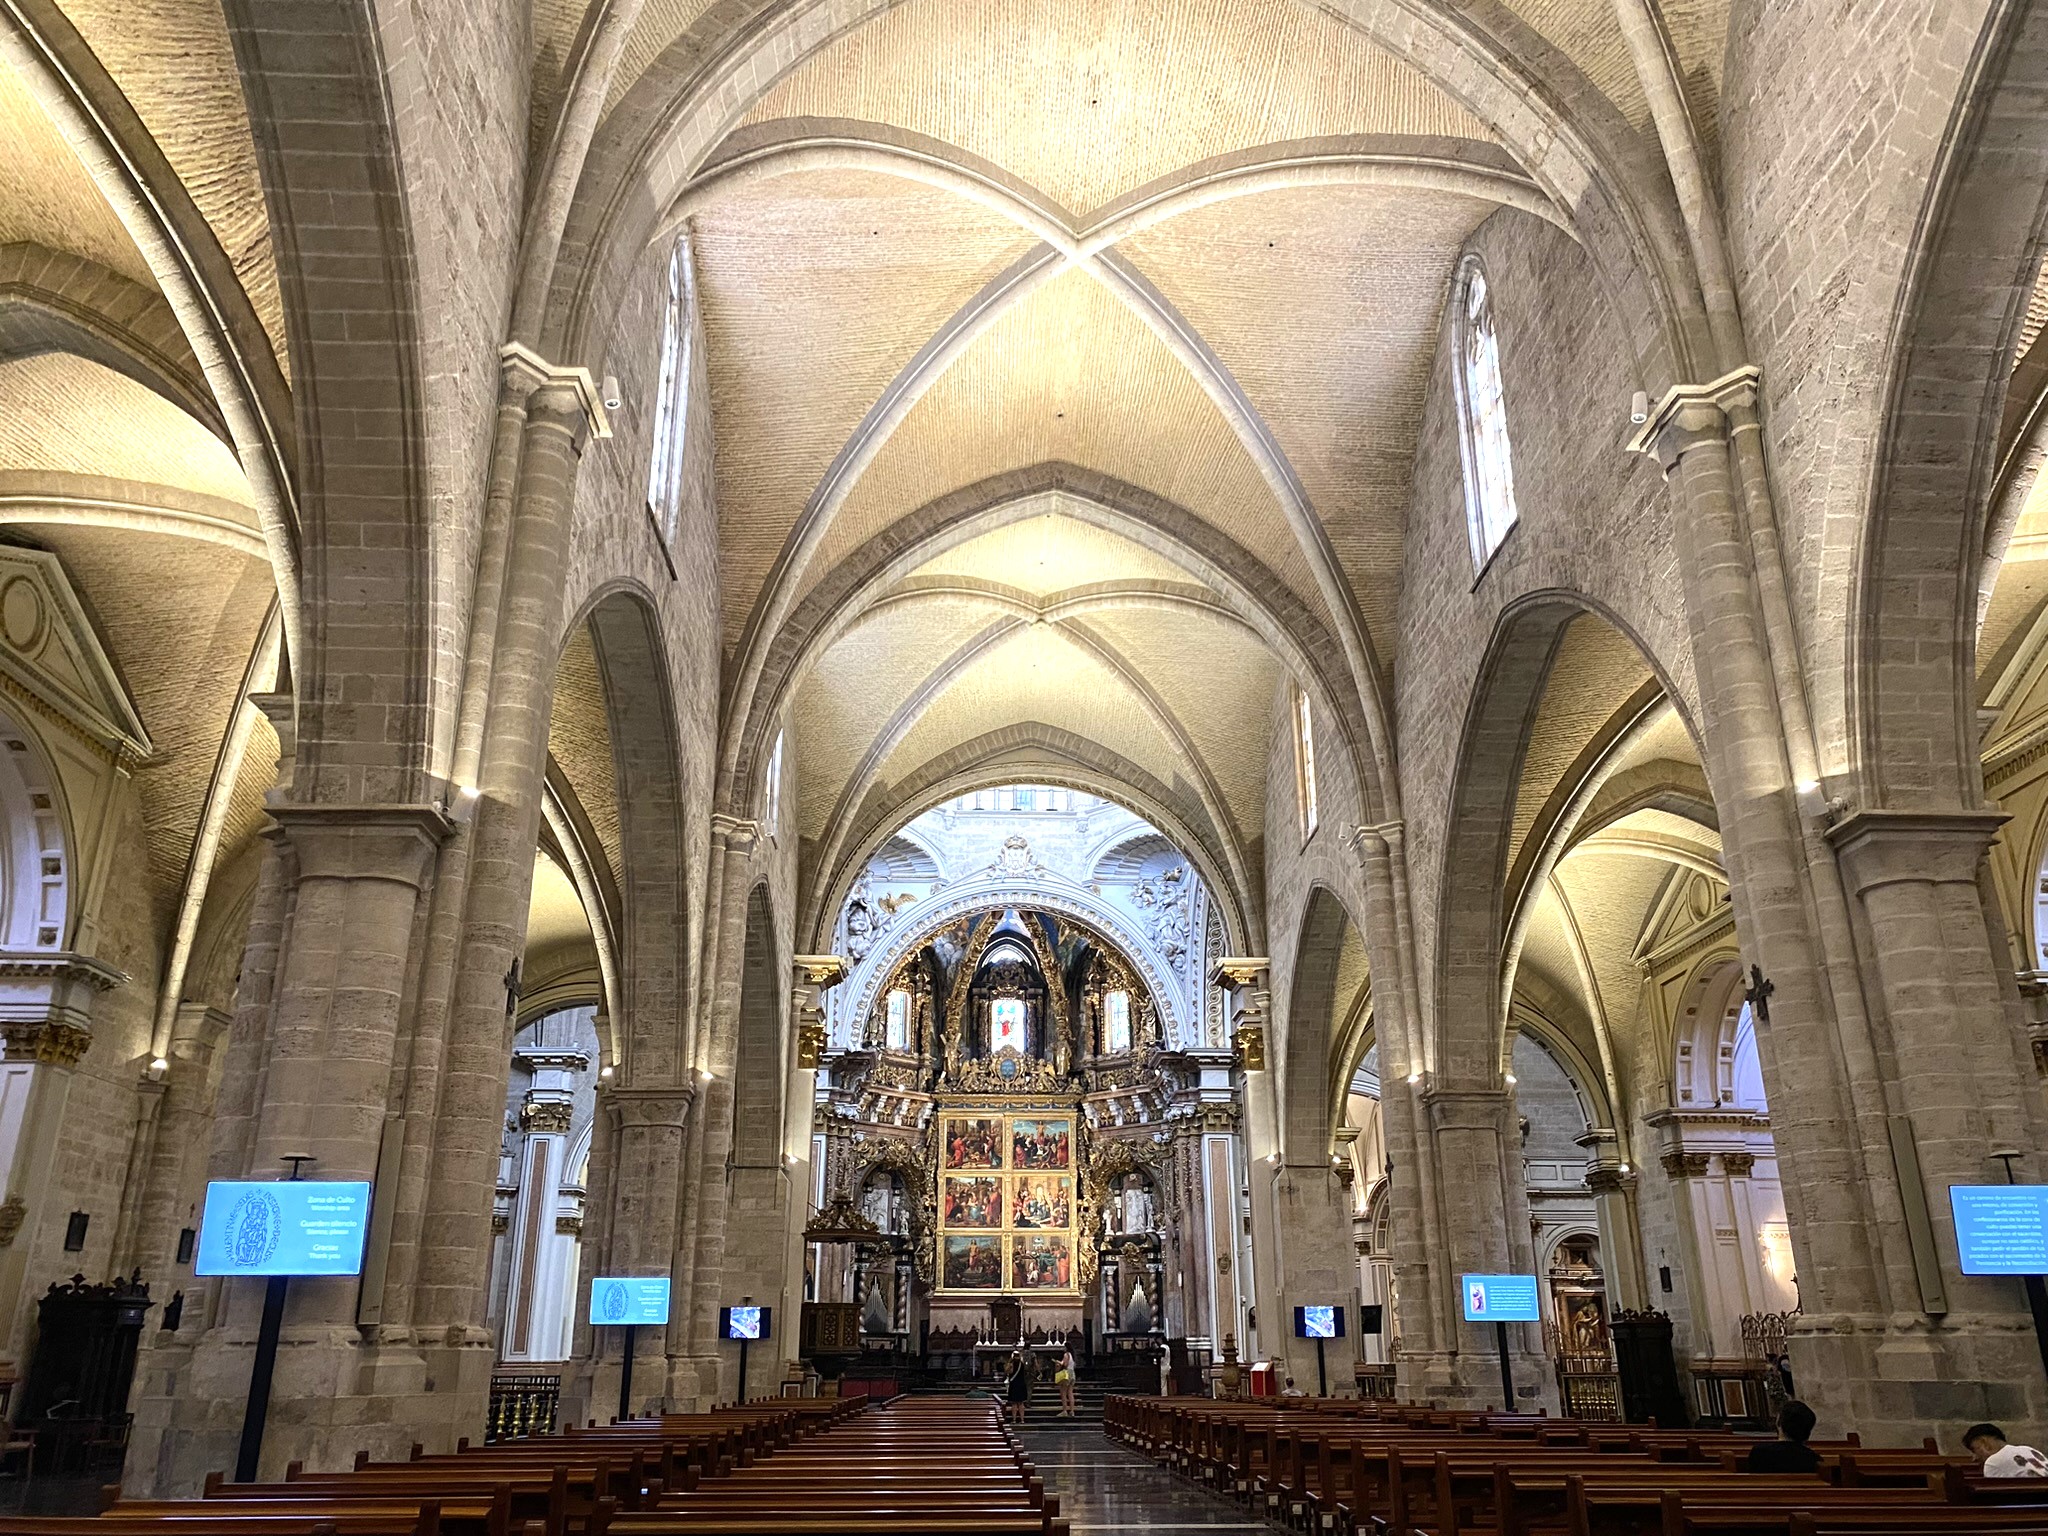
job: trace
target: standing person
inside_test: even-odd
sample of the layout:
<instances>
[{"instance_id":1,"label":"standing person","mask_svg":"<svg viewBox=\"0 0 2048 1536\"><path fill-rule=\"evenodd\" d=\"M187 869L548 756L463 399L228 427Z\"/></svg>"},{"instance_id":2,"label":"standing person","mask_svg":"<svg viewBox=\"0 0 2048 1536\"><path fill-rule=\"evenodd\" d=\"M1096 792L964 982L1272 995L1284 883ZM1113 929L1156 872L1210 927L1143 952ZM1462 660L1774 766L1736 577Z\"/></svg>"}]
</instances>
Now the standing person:
<instances>
[{"instance_id":1,"label":"standing person","mask_svg":"<svg viewBox=\"0 0 2048 1536\"><path fill-rule=\"evenodd\" d=\"M1025 1425L1025 1413L1031 1386L1029 1371L1022 1352L1013 1353L1006 1385L1006 1398L1011 1421L1020 1428Z\"/></svg>"},{"instance_id":2,"label":"standing person","mask_svg":"<svg viewBox=\"0 0 2048 1536\"><path fill-rule=\"evenodd\" d=\"M1064 1346L1055 1370L1054 1380L1059 1389L1061 1407L1059 1417L1072 1418L1076 1416L1075 1362L1070 1346Z\"/></svg>"},{"instance_id":3,"label":"standing person","mask_svg":"<svg viewBox=\"0 0 2048 1536\"><path fill-rule=\"evenodd\" d=\"M1980 1464L1983 1474L1988 1478L2048 1478L2048 1459L2038 1450L2029 1446L2008 1444L2001 1427L1987 1423L1978 1423L1965 1430L1962 1437L1964 1447Z\"/></svg>"},{"instance_id":4,"label":"standing person","mask_svg":"<svg viewBox=\"0 0 2048 1536\"><path fill-rule=\"evenodd\" d=\"M1751 1447L1744 1470L1752 1473L1813 1473L1819 1469L1819 1458L1807 1443L1817 1421L1815 1413L1808 1405L1795 1399L1785 1402L1777 1419L1778 1437L1775 1441L1761 1442Z\"/></svg>"}]
</instances>

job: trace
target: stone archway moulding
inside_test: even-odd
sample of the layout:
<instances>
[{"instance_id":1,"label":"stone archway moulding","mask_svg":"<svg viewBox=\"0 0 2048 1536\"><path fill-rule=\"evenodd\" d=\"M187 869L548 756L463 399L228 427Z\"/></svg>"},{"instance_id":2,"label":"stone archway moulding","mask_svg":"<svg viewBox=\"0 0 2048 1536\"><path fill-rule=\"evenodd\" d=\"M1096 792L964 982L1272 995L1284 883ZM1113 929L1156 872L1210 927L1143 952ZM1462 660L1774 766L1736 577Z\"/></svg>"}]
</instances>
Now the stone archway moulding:
<instances>
[{"instance_id":1,"label":"stone archway moulding","mask_svg":"<svg viewBox=\"0 0 2048 1536\"><path fill-rule=\"evenodd\" d=\"M1123 806L1148 822L1195 867L1207 885L1229 942L1256 950L1252 937L1262 931L1247 888L1237 888L1227 878L1238 872L1167 800L1164 785L1147 792L1127 771L1122 777L1080 764L1071 753L1027 725L1020 740L1013 731L968 744L967 766L952 772L918 772L907 781L908 791L877 813L865 817L860 830L837 829L827 841L817 864L821 871L801 924L816 949L827 947L836 918L863 866L906 824L945 801L974 791L1022 783L1039 784L1093 794ZM1021 746L1046 755L1024 763L1012 754ZM1094 746L1077 738L1064 747Z\"/></svg>"},{"instance_id":2,"label":"stone archway moulding","mask_svg":"<svg viewBox=\"0 0 2048 1536\"><path fill-rule=\"evenodd\" d=\"M1060 913L1099 931L1136 963L1170 1027L1172 1044L1182 1048L1199 1043L1200 1020L1187 1021L1176 1002L1181 985L1168 980L1169 972L1149 942L1083 887L1052 871L1038 867L1028 880L1003 870L985 872L948 888L911 909L914 919L868 955L853 972L850 986L836 989L832 995L849 998L846 1011L837 1017L841 1023L866 1018L882 985L904 959L942 927L974 911L1011 908L1036 908Z\"/></svg>"}]
</instances>

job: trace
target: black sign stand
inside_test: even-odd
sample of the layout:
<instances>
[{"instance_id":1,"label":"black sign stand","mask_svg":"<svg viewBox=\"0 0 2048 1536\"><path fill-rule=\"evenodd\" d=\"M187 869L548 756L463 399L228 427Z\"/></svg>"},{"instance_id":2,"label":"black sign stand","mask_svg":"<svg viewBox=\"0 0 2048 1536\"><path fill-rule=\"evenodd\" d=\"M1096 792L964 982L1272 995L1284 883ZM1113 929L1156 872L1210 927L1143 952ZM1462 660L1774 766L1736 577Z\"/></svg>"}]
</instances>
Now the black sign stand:
<instances>
[{"instance_id":1,"label":"black sign stand","mask_svg":"<svg viewBox=\"0 0 2048 1536\"><path fill-rule=\"evenodd\" d=\"M235 1480L243 1484L256 1481L289 1281L288 1275L271 1275L268 1279L237 1457ZM299 1180L303 1163L315 1161L310 1155L289 1155L280 1160L292 1164L288 1182Z\"/></svg>"},{"instance_id":2,"label":"black sign stand","mask_svg":"<svg viewBox=\"0 0 2048 1536\"><path fill-rule=\"evenodd\" d=\"M736 1404L743 1407L746 1402L746 1385L749 1339L743 1335L739 1340L738 1394Z\"/></svg>"},{"instance_id":3,"label":"black sign stand","mask_svg":"<svg viewBox=\"0 0 2048 1536\"><path fill-rule=\"evenodd\" d=\"M1515 1412L1514 1393L1509 1348L1508 1325L1505 1321L1496 1321L1498 1352L1505 1413Z\"/></svg>"},{"instance_id":4,"label":"black sign stand","mask_svg":"<svg viewBox=\"0 0 2048 1536\"><path fill-rule=\"evenodd\" d=\"M1319 1334L1316 1339L1318 1358L1318 1396L1324 1398L1328 1397L1325 1361L1325 1339Z\"/></svg>"},{"instance_id":5,"label":"black sign stand","mask_svg":"<svg viewBox=\"0 0 2048 1536\"><path fill-rule=\"evenodd\" d=\"M630 1405L631 1387L636 1349L637 1325L627 1323L624 1327L623 1357L622 1361L618 1420L622 1422L632 1418Z\"/></svg>"}]
</instances>

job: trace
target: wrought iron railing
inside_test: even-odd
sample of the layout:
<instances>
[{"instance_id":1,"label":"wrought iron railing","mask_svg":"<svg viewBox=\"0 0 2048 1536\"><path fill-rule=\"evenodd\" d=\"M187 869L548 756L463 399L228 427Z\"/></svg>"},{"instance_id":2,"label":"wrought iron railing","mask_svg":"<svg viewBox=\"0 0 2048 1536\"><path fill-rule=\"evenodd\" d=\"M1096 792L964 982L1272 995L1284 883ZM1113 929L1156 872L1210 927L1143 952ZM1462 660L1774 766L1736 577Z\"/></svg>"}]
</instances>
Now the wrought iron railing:
<instances>
[{"instance_id":1,"label":"wrought iron railing","mask_svg":"<svg viewBox=\"0 0 2048 1536\"><path fill-rule=\"evenodd\" d=\"M555 1430L561 1390L561 1376L557 1373L499 1373L492 1377L485 1437L487 1443L539 1434L549 1434Z\"/></svg>"}]
</instances>

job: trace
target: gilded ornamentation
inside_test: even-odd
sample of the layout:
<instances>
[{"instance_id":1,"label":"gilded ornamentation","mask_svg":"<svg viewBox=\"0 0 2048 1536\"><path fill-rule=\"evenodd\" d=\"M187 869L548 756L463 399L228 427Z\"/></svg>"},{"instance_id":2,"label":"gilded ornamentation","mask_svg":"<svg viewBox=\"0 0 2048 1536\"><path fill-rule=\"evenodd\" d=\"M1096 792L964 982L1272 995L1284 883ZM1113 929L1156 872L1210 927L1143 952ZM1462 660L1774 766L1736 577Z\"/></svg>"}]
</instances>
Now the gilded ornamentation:
<instances>
[{"instance_id":1,"label":"gilded ornamentation","mask_svg":"<svg viewBox=\"0 0 2048 1536\"><path fill-rule=\"evenodd\" d=\"M1245 1072L1265 1071L1267 1063L1264 1031L1261 1026L1247 1024L1239 1027L1232 1038L1238 1066Z\"/></svg>"},{"instance_id":2,"label":"gilded ornamentation","mask_svg":"<svg viewBox=\"0 0 2048 1536\"><path fill-rule=\"evenodd\" d=\"M566 1134L571 1128L573 1117L573 1105L567 1100L539 1100L530 1098L521 1105L520 1116L522 1128L530 1134Z\"/></svg>"},{"instance_id":3,"label":"gilded ornamentation","mask_svg":"<svg viewBox=\"0 0 2048 1536\"><path fill-rule=\"evenodd\" d=\"M584 1218L579 1214L563 1214L557 1216L555 1226L556 1232L561 1235L566 1235L580 1238Z\"/></svg>"},{"instance_id":4,"label":"gilded ornamentation","mask_svg":"<svg viewBox=\"0 0 2048 1536\"><path fill-rule=\"evenodd\" d=\"M11 1023L0 1027L0 1039L4 1039L6 1059L12 1061L32 1060L37 1063L68 1068L75 1066L85 1053L92 1039L90 1030L82 1026L54 1019L30 1023Z\"/></svg>"}]
</instances>

